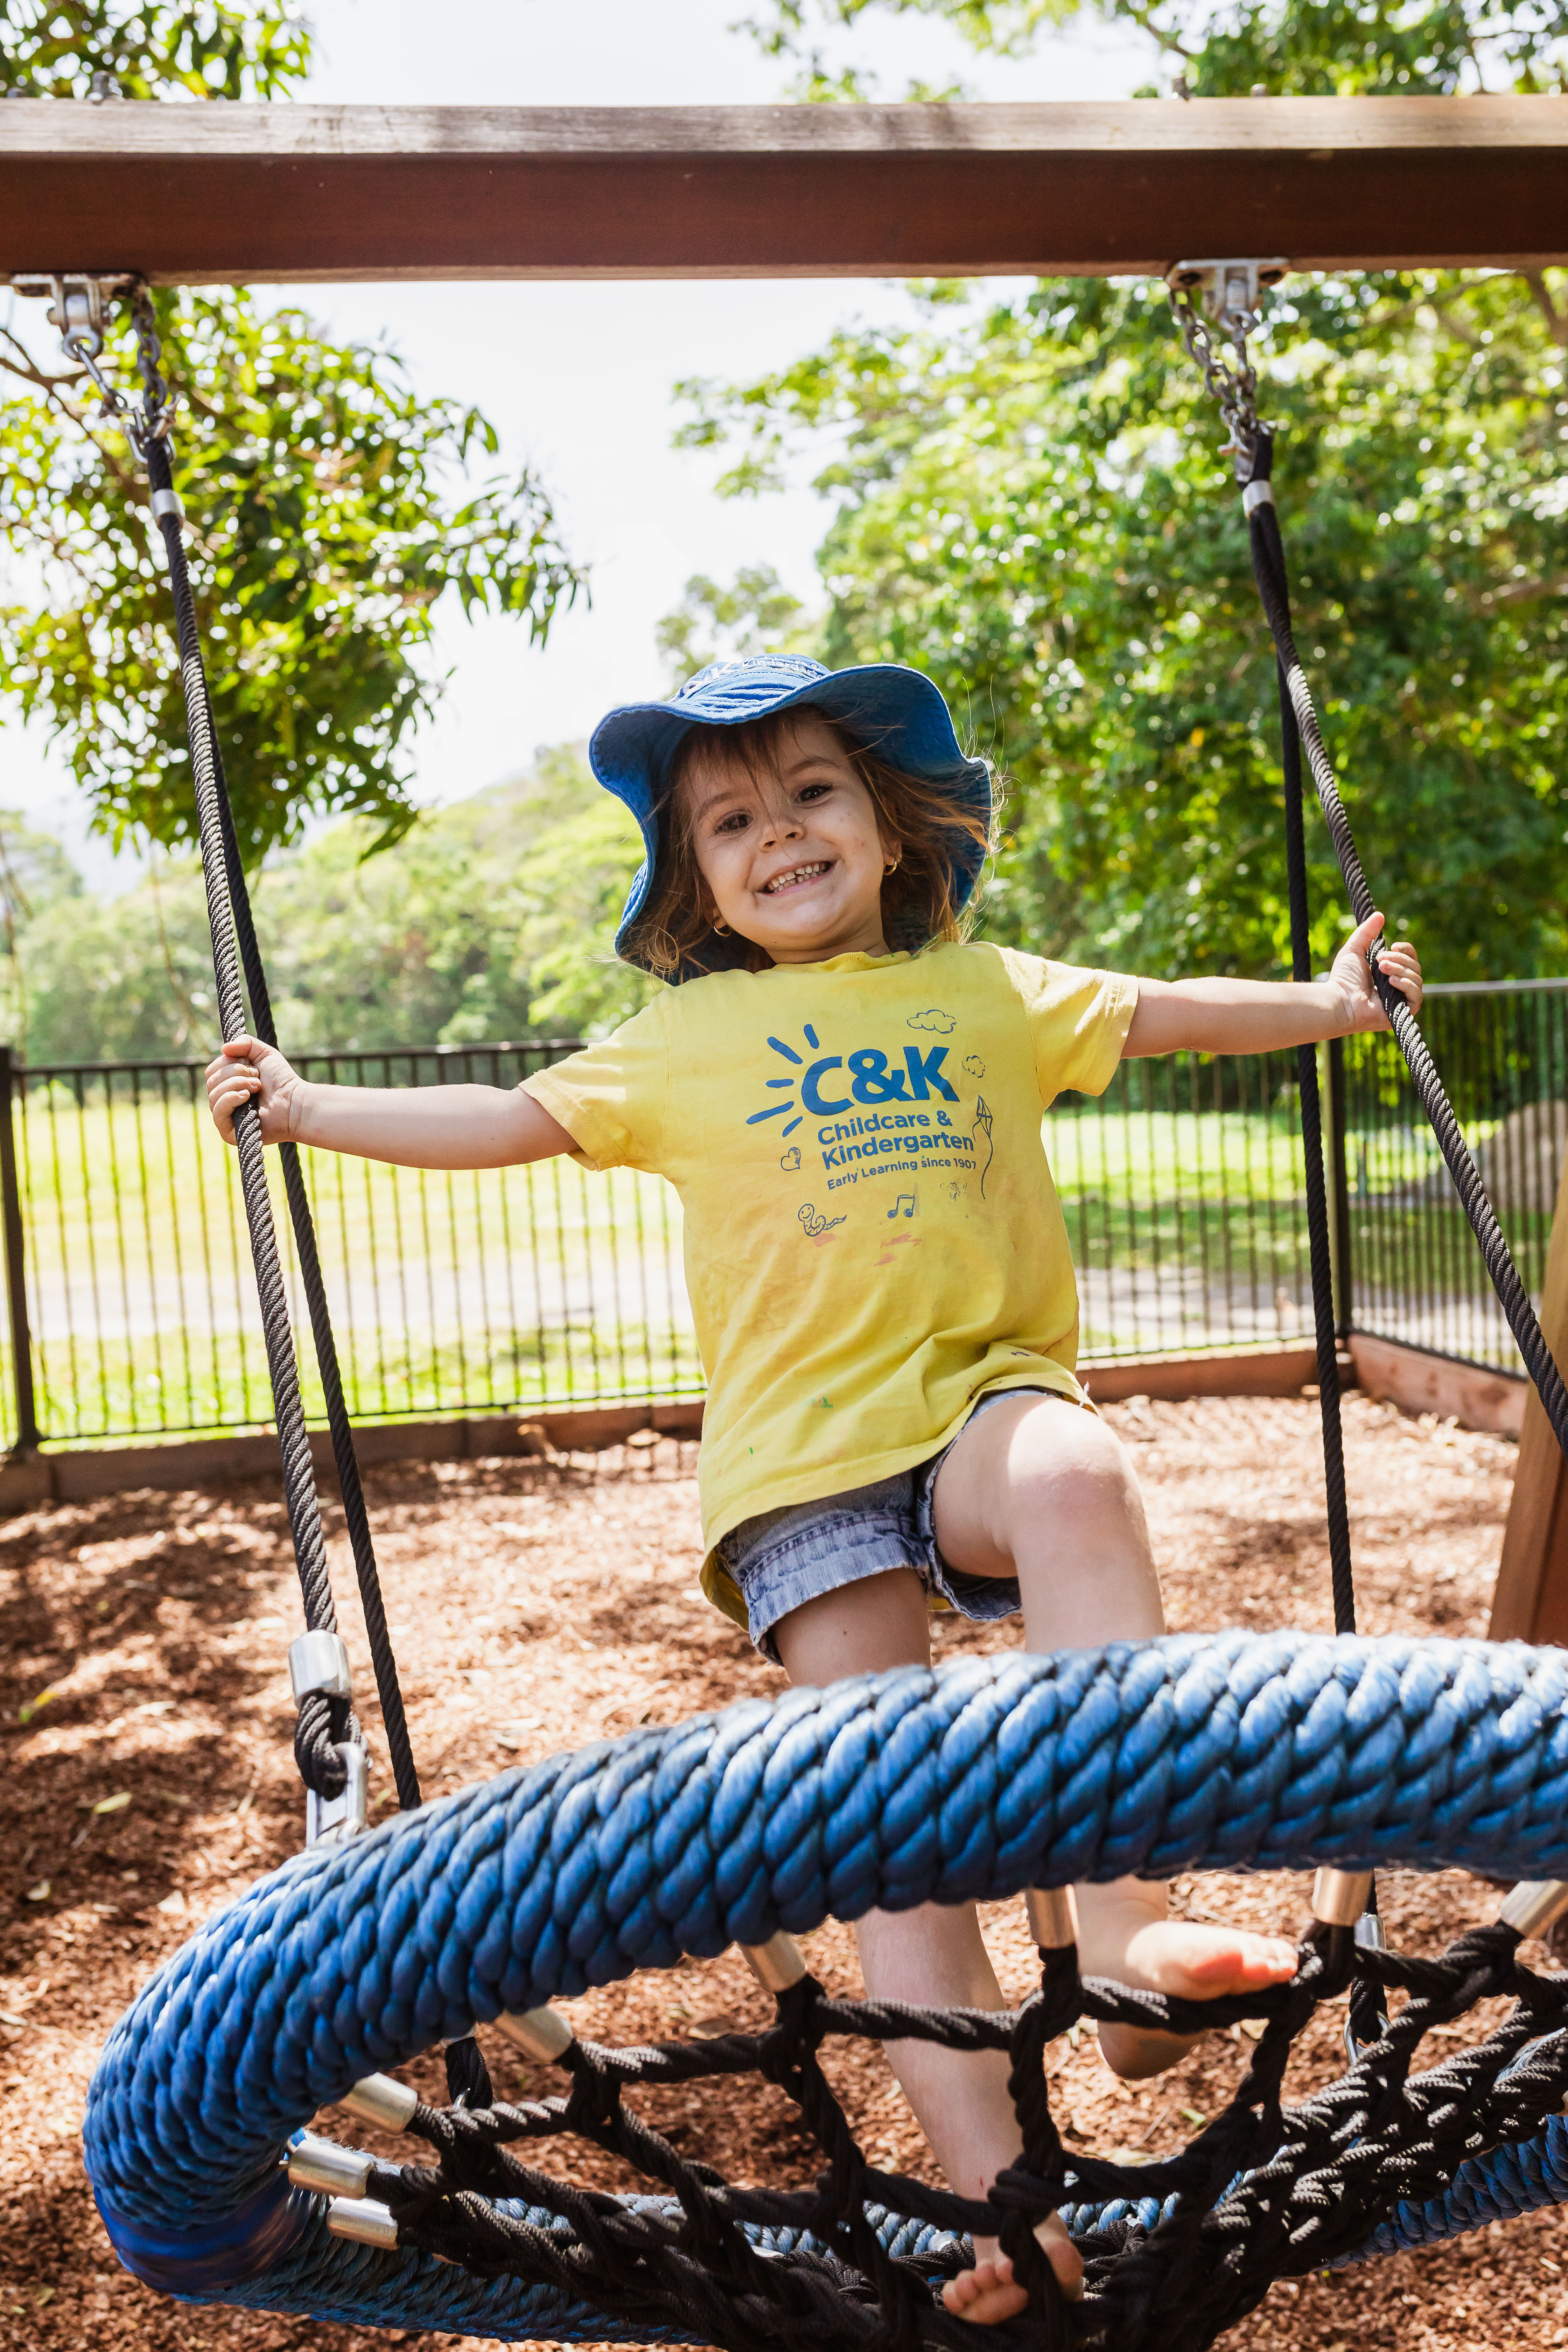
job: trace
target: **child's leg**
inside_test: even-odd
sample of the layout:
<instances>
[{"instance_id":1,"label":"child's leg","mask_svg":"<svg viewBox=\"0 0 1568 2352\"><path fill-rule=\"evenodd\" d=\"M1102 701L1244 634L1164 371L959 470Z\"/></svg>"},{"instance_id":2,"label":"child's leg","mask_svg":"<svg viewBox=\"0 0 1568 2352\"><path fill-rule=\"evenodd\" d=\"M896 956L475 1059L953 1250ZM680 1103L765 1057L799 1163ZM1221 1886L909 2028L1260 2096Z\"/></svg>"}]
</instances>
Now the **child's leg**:
<instances>
[{"instance_id":1,"label":"child's leg","mask_svg":"<svg viewBox=\"0 0 1568 2352\"><path fill-rule=\"evenodd\" d=\"M966 2054L919 2042L897 2042L886 2045L892 2068L952 2189L963 2195L984 2198L995 2176L1021 2153L1021 2138L1007 2084L1009 2063L1004 2053ZM928 1604L913 1570L893 1570L837 1589L791 1612L773 1628L780 1655L792 1683L819 1685L847 1675L929 1662ZM872 1912L857 1925L857 1933L867 1990L874 1997L927 2006L1006 2008L982 1939L973 1906L931 1906L902 1914ZM1082 2263L1061 2224L1052 2222L1047 2252L1059 2281L1069 2293L1080 2293ZM998 2316L976 2303L969 2281L994 2286L994 2242L976 2242L977 2269L963 2281L973 2317ZM1023 2301L1005 2267L999 2292L1012 2311Z\"/></svg>"},{"instance_id":2,"label":"child's leg","mask_svg":"<svg viewBox=\"0 0 1568 2352\"><path fill-rule=\"evenodd\" d=\"M1018 1577L1028 1646L1038 1653L1158 1635L1165 1628L1140 1494L1123 1447L1101 1420L1058 1399L1019 1395L996 1405L967 1424L939 1472L934 1496L937 1543L949 1565L968 1574ZM1279 1938L1167 1919L1164 1889L1135 1878L1078 1889L1084 1970L1199 2000L1288 1979L1296 1964L1295 1948ZM1176 2037L1108 2027L1100 2034L1101 2052L1120 2074L1134 2077L1158 2073L1191 2045Z\"/></svg>"},{"instance_id":3,"label":"child's leg","mask_svg":"<svg viewBox=\"0 0 1568 2352\"><path fill-rule=\"evenodd\" d=\"M1018 1577L1029 1648L1043 1652L1156 1635L1165 1629L1138 1487L1121 1445L1098 1418L1057 1399L1021 1396L993 1407L964 1428L939 1473L933 1497L938 1546L951 1567L974 1575ZM1198 1999L1287 1979L1295 1969L1296 1950L1279 1938L1167 1920L1164 1889L1135 1879L1078 1889L1081 1964L1086 1971ZM950 2308L975 2321L994 2322L1016 2315L1026 2301L1006 2261L992 2259L943 2291ZM1192 2045L1179 2037L1107 2027L1100 2032L1101 2053L1121 2075L1157 2074Z\"/></svg>"}]
</instances>

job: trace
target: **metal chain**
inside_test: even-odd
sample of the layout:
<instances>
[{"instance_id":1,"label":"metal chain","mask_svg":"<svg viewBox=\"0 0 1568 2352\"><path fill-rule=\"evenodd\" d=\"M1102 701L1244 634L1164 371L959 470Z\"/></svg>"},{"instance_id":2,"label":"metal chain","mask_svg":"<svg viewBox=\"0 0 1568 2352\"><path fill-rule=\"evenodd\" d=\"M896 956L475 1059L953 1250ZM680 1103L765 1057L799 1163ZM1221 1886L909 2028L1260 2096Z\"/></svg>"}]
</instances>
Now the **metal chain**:
<instances>
[{"instance_id":1,"label":"metal chain","mask_svg":"<svg viewBox=\"0 0 1568 2352\"><path fill-rule=\"evenodd\" d=\"M154 441L169 442L179 404L161 373L162 348L150 289L140 276L116 290L129 302L137 347L136 361L143 387L141 411L106 379L98 363L103 336L89 323L67 326L61 339L65 352L86 370L100 397L100 417L120 423L139 457L144 460L149 447Z\"/></svg>"},{"instance_id":2,"label":"metal chain","mask_svg":"<svg viewBox=\"0 0 1568 2352\"><path fill-rule=\"evenodd\" d=\"M1247 335L1258 322L1258 312L1227 310L1224 313L1236 362L1234 373L1215 343L1193 289L1172 285L1170 294L1176 324L1190 357L1202 372L1208 392L1217 404L1230 436L1220 453L1235 457L1237 480L1248 478L1258 442L1257 375L1247 354Z\"/></svg>"}]
</instances>

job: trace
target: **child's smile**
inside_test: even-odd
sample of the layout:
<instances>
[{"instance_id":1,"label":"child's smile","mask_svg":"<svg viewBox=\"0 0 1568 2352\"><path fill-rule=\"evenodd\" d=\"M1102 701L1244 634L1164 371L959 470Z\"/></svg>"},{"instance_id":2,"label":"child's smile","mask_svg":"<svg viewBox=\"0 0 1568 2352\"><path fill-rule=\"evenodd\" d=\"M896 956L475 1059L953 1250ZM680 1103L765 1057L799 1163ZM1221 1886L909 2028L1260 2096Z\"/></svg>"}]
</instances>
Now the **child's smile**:
<instances>
[{"instance_id":1,"label":"child's smile","mask_svg":"<svg viewBox=\"0 0 1568 2352\"><path fill-rule=\"evenodd\" d=\"M899 848L883 841L873 800L833 730L814 714L804 712L784 740L776 773L758 775L718 744L702 747L680 789L689 795L689 823L696 860L721 926L764 949L775 963L814 961L849 952L886 953L881 905L882 884Z\"/></svg>"},{"instance_id":2,"label":"child's smile","mask_svg":"<svg viewBox=\"0 0 1568 2352\"><path fill-rule=\"evenodd\" d=\"M817 879L830 870L830 861L824 860L807 865L796 865L763 886L765 895L776 896L785 891L797 889Z\"/></svg>"}]
</instances>

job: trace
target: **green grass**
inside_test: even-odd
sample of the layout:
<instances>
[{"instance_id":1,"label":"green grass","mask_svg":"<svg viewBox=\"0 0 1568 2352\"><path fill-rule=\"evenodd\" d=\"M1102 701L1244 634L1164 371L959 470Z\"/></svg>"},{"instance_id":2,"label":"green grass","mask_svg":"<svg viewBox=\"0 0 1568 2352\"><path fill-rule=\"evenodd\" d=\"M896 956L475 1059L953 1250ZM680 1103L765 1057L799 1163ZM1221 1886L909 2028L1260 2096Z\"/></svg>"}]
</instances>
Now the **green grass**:
<instances>
[{"instance_id":1,"label":"green grass","mask_svg":"<svg viewBox=\"0 0 1568 2352\"><path fill-rule=\"evenodd\" d=\"M702 1385L680 1274L680 1205L667 1185L627 1171L592 1176L568 1161L450 1177L309 1153L305 1157L351 1410L358 1419L539 1407L694 1392ZM180 1076L177 1097L79 1104L65 1086L30 1091L20 1139L39 1421L51 1442L268 1423L271 1408L235 1156L222 1147ZM1128 1109L1122 1076L1103 1104L1070 1102L1047 1117L1046 1137L1075 1258L1100 1305L1084 1321L1086 1356L1223 1340L1232 1298L1240 1342L1299 1333L1307 1299L1300 1145L1291 1098L1264 1109ZM1489 1280L1455 1203L1358 1201L1352 1223L1360 1286L1387 1284L1400 1268L1423 1289L1482 1303ZM1515 1218L1527 1279L1539 1279L1549 1219ZM275 1155L268 1155L273 1198L298 1321L304 1318ZM1176 1305L1153 1316L1125 1304L1121 1286L1151 1283ZM320 1385L307 1337L302 1383L308 1412L321 1414ZM1435 1163L1435 1147L1401 1173L1402 1181ZM1280 1291L1296 1311L1269 1323Z\"/></svg>"},{"instance_id":2,"label":"green grass","mask_svg":"<svg viewBox=\"0 0 1568 2352\"><path fill-rule=\"evenodd\" d=\"M306 1167L351 1410L361 1418L592 1402L693 1391L701 1384L679 1273L680 1204L661 1181L625 1171L595 1177L569 1163L448 1176L306 1153ZM23 1184L39 1421L48 1440L265 1423L272 1411L235 1156L218 1142L199 1104L76 1104L57 1086L52 1104L31 1098L24 1129ZM305 1320L276 1157L268 1155L273 1206L299 1328ZM309 1412L321 1412L320 1386L307 1337L303 1386Z\"/></svg>"}]
</instances>

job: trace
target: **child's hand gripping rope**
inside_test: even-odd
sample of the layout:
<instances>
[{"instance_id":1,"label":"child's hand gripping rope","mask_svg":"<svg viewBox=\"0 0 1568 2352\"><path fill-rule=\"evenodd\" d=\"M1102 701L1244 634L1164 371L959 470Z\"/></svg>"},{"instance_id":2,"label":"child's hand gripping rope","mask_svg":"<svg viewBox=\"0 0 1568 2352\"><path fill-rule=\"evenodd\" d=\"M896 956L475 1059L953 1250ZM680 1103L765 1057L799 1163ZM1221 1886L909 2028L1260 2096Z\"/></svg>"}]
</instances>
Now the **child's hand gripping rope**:
<instances>
[{"instance_id":1,"label":"child's hand gripping rope","mask_svg":"<svg viewBox=\"0 0 1568 2352\"><path fill-rule=\"evenodd\" d=\"M221 1137L231 1146L235 1144L234 1116L246 1102L255 1102L259 1109L263 1142L273 1143L297 1139L305 1085L278 1049L246 1036L226 1044L205 1071L209 1108Z\"/></svg>"}]
</instances>

